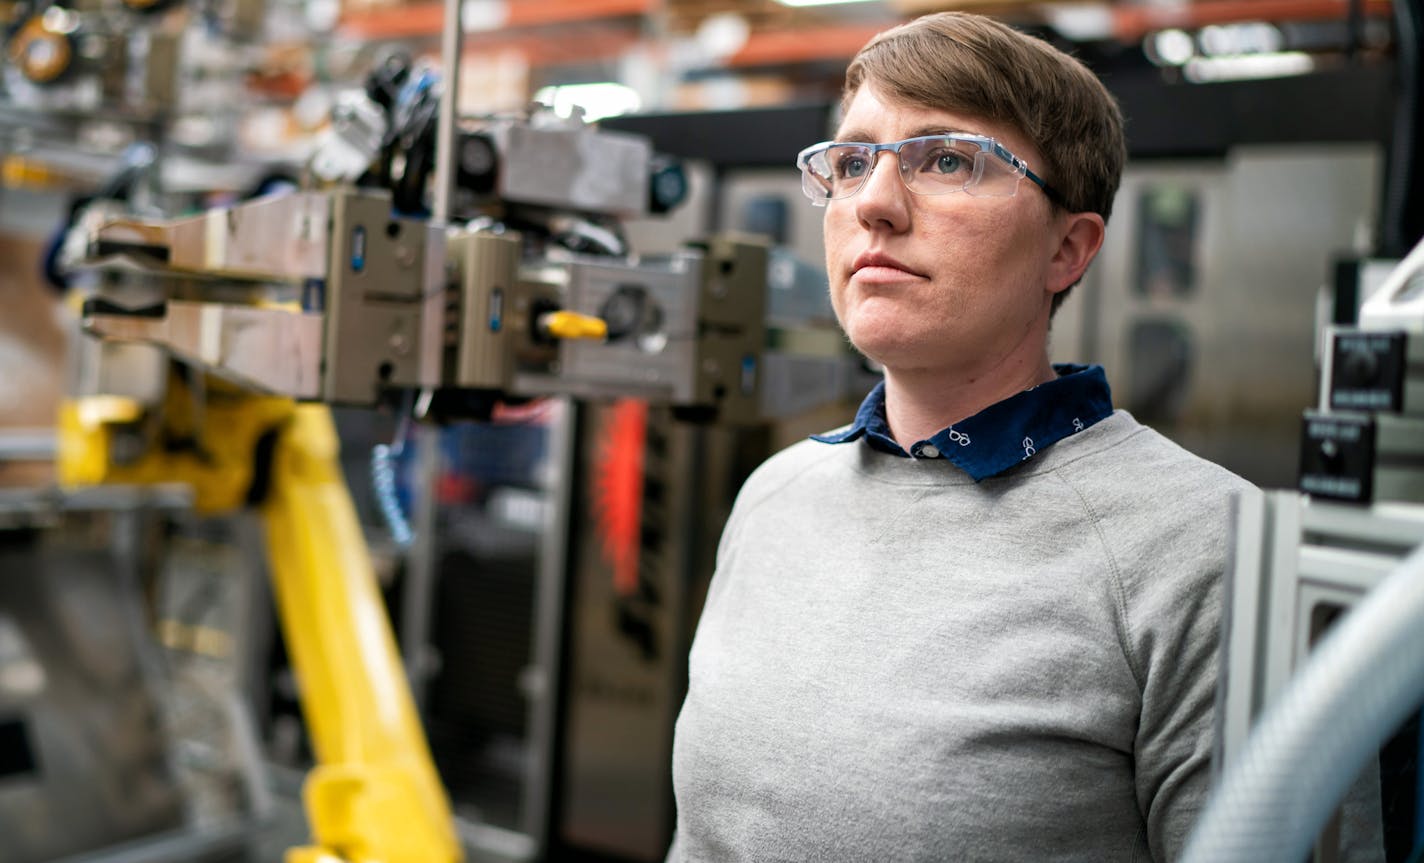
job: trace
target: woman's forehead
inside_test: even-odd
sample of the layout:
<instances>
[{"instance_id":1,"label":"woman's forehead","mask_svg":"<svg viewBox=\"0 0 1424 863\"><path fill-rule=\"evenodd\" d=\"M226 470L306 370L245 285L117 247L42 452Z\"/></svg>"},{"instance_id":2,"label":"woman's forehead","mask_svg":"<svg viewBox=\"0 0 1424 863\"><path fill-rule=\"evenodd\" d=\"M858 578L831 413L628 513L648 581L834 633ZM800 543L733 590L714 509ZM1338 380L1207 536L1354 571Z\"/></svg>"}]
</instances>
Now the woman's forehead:
<instances>
[{"instance_id":1,"label":"woman's forehead","mask_svg":"<svg viewBox=\"0 0 1424 863\"><path fill-rule=\"evenodd\" d=\"M1036 152L1030 141L1010 124L981 117L965 111L916 103L890 96L872 82L867 82L860 87L847 104L835 136L836 140L877 143L948 132L963 132L995 138L1017 154L1029 158L1019 151Z\"/></svg>"}]
</instances>

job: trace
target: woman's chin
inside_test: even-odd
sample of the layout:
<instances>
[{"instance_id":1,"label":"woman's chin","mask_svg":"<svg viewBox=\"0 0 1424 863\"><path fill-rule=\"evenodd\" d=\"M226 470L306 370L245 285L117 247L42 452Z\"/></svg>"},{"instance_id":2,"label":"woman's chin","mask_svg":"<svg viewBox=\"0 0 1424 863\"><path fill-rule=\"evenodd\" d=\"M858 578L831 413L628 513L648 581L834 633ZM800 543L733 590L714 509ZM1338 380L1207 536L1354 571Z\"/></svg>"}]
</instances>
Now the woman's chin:
<instances>
[{"instance_id":1,"label":"woman's chin","mask_svg":"<svg viewBox=\"0 0 1424 863\"><path fill-rule=\"evenodd\" d=\"M905 333L869 333L852 335L851 340L859 352L882 366L890 368L919 366L924 351L905 338Z\"/></svg>"}]
</instances>

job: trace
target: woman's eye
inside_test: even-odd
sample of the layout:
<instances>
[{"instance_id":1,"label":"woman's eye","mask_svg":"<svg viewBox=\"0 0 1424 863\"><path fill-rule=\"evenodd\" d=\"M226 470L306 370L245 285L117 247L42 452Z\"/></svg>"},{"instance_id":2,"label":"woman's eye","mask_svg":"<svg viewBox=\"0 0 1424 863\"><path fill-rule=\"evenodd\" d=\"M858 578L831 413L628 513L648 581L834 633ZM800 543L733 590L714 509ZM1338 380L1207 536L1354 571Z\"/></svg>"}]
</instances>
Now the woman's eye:
<instances>
[{"instance_id":1,"label":"woman's eye","mask_svg":"<svg viewBox=\"0 0 1424 863\"><path fill-rule=\"evenodd\" d=\"M867 160L860 156L848 156L839 160L837 164L837 176L844 177L859 177L865 172L867 164Z\"/></svg>"},{"instance_id":2,"label":"woman's eye","mask_svg":"<svg viewBox=\"0 0 1424 863\"><path fill-rule=\"evenodd\" d=\"M967 160L960 154L949 152L945 152L935 155L930 161L930 167L934 172L942 174L952 174L961 170L965 167Z\"/></svg>"}]
</instances>

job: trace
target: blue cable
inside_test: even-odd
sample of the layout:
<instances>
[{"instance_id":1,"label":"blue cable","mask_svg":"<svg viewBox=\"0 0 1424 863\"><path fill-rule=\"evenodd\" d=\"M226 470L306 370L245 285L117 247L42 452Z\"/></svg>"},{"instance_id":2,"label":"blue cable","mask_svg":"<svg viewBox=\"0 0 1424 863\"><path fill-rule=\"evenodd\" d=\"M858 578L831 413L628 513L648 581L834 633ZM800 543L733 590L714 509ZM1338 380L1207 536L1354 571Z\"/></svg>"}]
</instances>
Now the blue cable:
<instances>
[{"instance_id":1,"label":"blue cable","mask_svg":"<svg viewBox=\"0 0 1424 863\"><path fill-rule=\"evenodd\" d=\"M397 546L403 549L408 548L413 540L413 532L398 495L397 482L398 461L404 449L413 402L412 394L408 393L401 414L401 418L392 445L379 444L373 447L371 455L371 474L374 493L378 507Z\"/></svg>"}]
</instances>

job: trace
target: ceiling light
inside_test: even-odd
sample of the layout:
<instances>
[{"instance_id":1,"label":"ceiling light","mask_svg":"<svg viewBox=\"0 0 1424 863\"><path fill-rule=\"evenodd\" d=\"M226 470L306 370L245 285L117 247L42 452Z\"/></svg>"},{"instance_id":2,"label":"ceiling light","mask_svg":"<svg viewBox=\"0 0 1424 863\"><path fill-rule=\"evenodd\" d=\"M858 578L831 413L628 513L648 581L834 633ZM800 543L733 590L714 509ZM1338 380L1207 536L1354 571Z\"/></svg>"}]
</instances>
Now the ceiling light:
<instances>
[{"instance_id":1,"label":"ceiling light","mask_svg":"<svg viewBox=\"0 0 1424 863\"><path fill-rule=\"evenodd\" d=\"M1182 66L1195 56L1195 43L1191 36L1179 29L1168 29L1150 35L1143 43L1149 60L1157 65L1170 66Z\"/></svg>"},{"instance_id":2,"label":"ceiling light","mask_svg":"<svg viewBox=\"0 0 1424 863\"><path fill-rule=\"evenodd\" d=\"M777 0L780 4L792 7L804 7L847 4L854 3L871 2L871 0Z\"/></svg>"},{"instance_id":3,"label":"ceiling light","mask_svg":"<svg viewBox=\"0 0 1424 863\"><path fill-rule=\"evenodd\" d=\"M1066 38L1077 42L1105 40L1113 36L1113 11L1107 4L1094 2L1069 2L1065 3L1045 3L1038 6L1039 10L1048 20L1051 26Z\"/></svg>"},{"instance_id":4,"label":"ceiling light","mask_svg":"<svg viewBox=\"0 0 1424 863\"><path fill-rule=\"evenodd\" d=\"M1279 29L1267 23L1245 23L1228 25L1213 25L1203 28L1198 38L1203 53L1209 56L1234 56L1248 54L1266 54L1279 52L1283 49L1284 37Z\"/></svg>"},{"instance_id":5,"label":"ceiling light","mask_svg":"<svg viewBox=\"0 0 1424 863\"><path fill-rule=\"evenodd\" d=\"M1184 65L1184 77L1189 81L1195 83L1276 78L1307 74L1315 70L1315 61L1310 55L1300 52L1280 52L1267 54L1249 54L1226 57L1197 57L1190 60Z\"/></svg>"},{"instance_id":6,"label":"ceiling light","mask_svg":"<svg viewBox=\"0 0 1424 863\"><path fill-rule=\"evenodd\" d=\"M733 55L745 45L749 38L751 30L749 22L742 16L732 13L717 13L704 19L698 27L694 38L697 45L707 57L718 59L724 59Z\"/></svg>"},{"instance_id":7,"label":"ceiling light","mask_svg":"<svg viewBox=\"0 0 1424 863\"><path fill-rule=\"evenodd\" d=\"M636 91L625 85L614 82L600 82L542 87L534 96L534 101L550 106L558 114L565 117L572 116L575 106L582 108L584 121L592 122L603 118L636 112L641 106L641 101Z\"/></svg>"}]
</instances>

